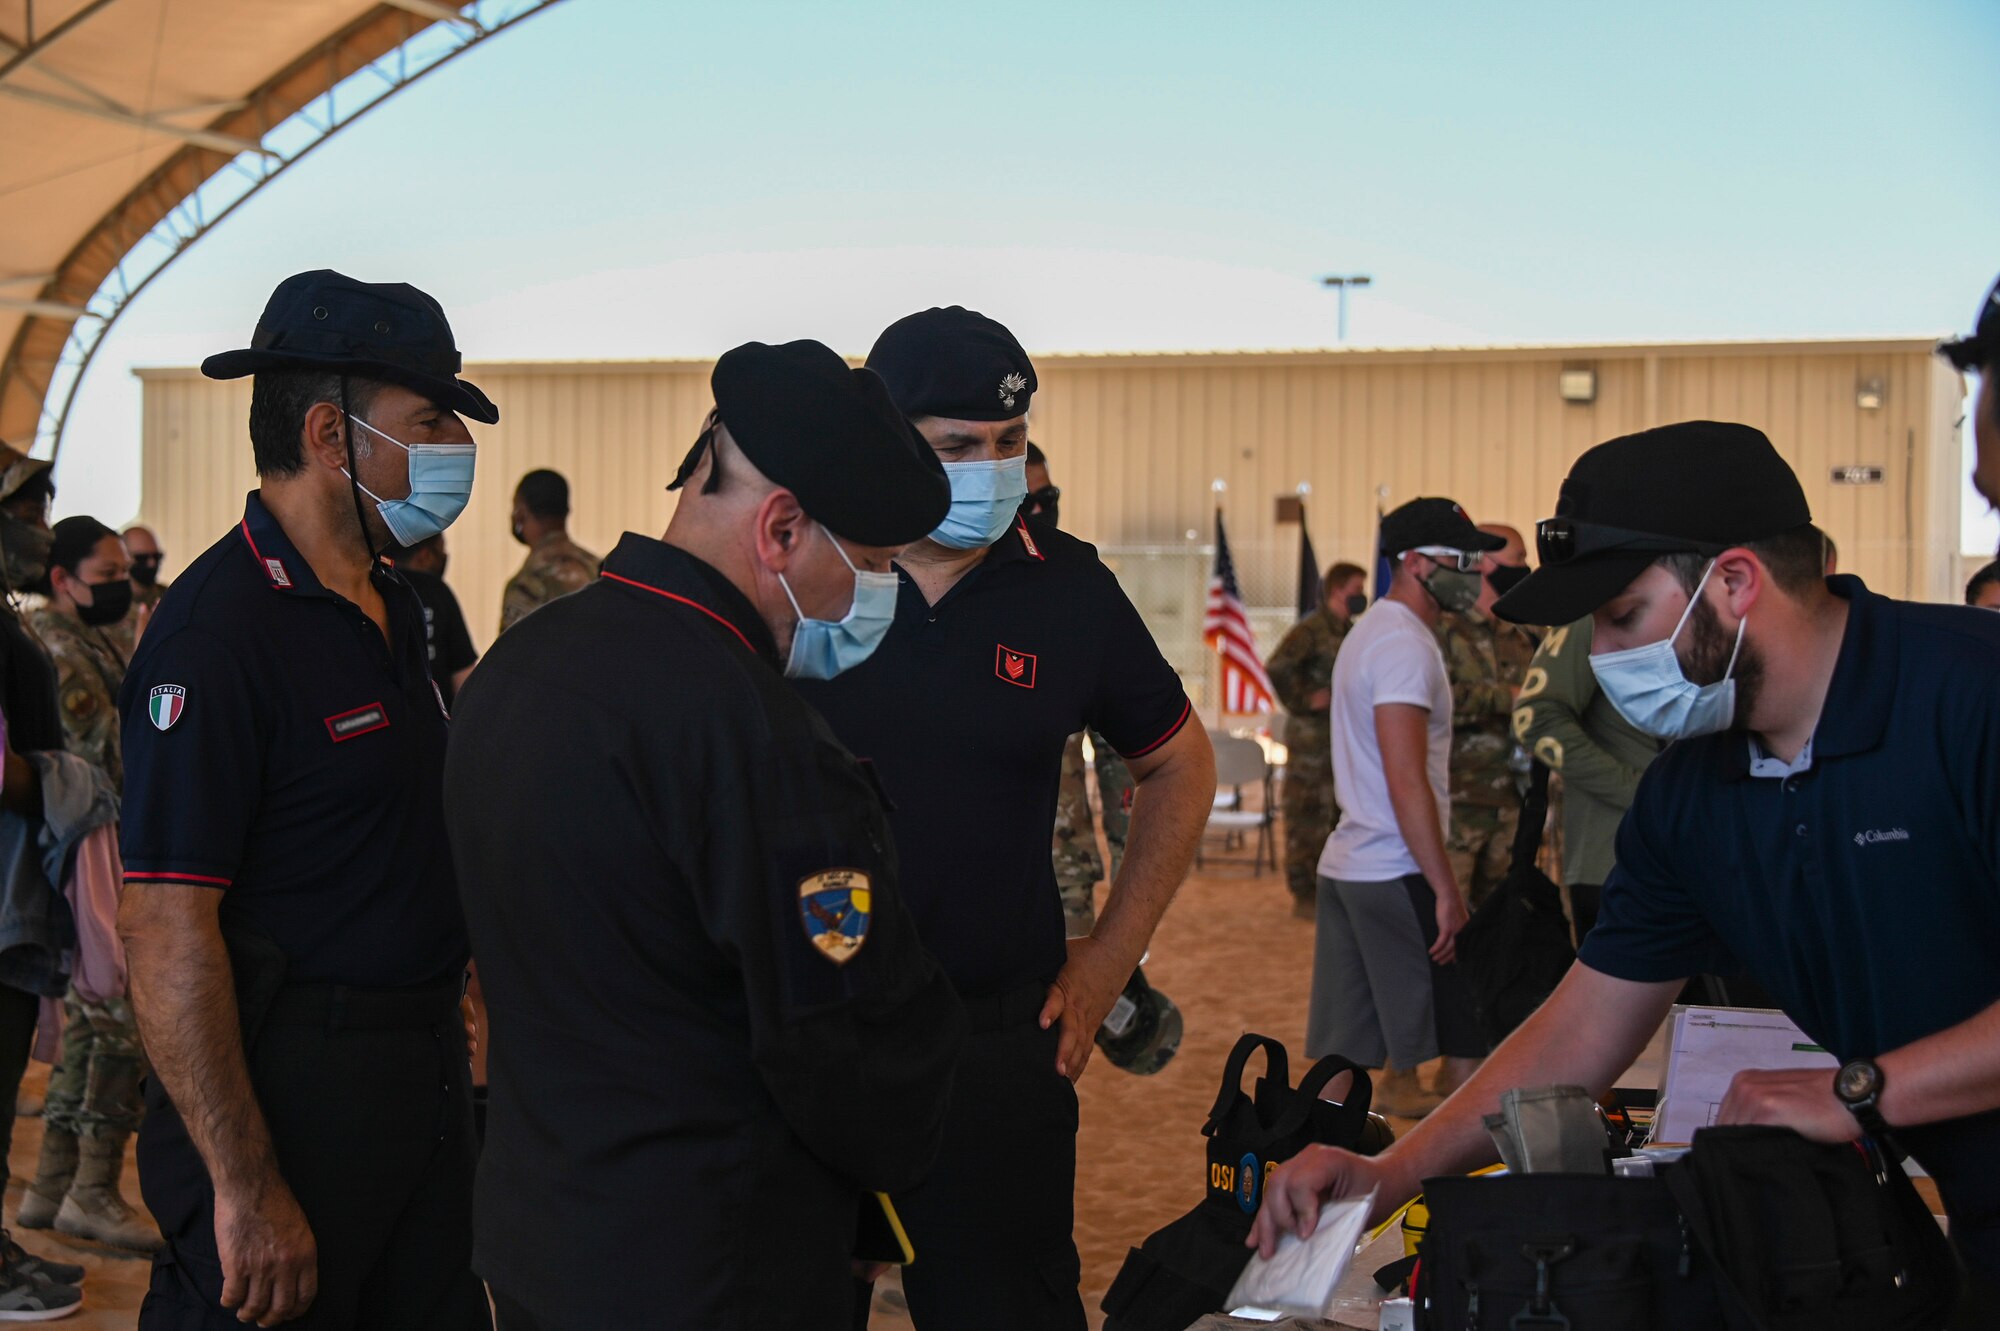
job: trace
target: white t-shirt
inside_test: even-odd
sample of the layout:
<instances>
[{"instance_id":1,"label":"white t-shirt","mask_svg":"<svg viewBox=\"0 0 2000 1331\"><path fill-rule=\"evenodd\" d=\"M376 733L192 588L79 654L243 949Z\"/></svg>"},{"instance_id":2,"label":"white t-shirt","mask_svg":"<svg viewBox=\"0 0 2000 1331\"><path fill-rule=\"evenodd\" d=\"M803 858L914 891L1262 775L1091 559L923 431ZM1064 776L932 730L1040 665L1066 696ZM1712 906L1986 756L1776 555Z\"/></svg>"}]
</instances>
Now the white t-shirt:
<instances>
[{"instance_id":1,"label":"white t-shirt","mask_svg":"<svg viewBox=\"0 0 2000 1331\"><path fill-rule=\"evenodd\" d=\"M1375 708L1385 704L1408 704L1428 709L1426 766L1441 830L1449 827L1449 762L1452 734L1452 704L1446 665L1433 632L1408 606L1382 599L1364 612L1341 644L1333 671L1330 722L1333 766L1340 819L1318 862L1319 875L1350 882L1384 882L1421 872L1403 839L1388 791L1375 723Z\"/></svg>"}]
</instances>

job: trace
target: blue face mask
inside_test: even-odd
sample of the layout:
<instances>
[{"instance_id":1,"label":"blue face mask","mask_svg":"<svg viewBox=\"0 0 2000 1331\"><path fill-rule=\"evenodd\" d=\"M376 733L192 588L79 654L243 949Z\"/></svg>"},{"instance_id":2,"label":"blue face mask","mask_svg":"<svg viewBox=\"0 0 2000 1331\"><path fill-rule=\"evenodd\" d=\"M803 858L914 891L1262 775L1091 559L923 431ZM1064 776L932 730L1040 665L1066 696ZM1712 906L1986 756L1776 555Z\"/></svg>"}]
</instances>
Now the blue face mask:
<instances>
[{"instance_id":1,"label":"blue face mask","mask_svg":"<svg viewBox=\"0 0 2000 1331\"><path fill-rule=\"evenodd\" d=\"M784 675L794 679L828 680L867 661L893 624L900 582L895 574L858 571L832 535L821 523L820 530L856 578L851 608L839 622L806 618L782 573L778 579L798 618Z\"/></svg>"},{"instance_id":2,"label":"blue face mask","mask_svg":"<svg viewBox=\"0 0 2000 1331\"><path fill-rule=\"evenodd\" d=\"M1722 681L1699 687L1686 679L1673 645L1689 619L1714 566L1711 561L1670 638L1635 648L1589 657L1589 662L1599 684L1618 711L1635 727L1653 737L1666 740L1685 739L1727 730L1735 717L1736 683L1731 676L1742 645L1747 616L1739 624L1736 643Z\"/></svg>"},{"instance_id":3,"label":"blue face mask","mask_svg":"<svg viewBox=\"0 0 2000 1331\"><path fill-rule=\"evenodd\" d=\"M931 540L944 547L965 550L989 547L1008 531L1027 492L1025 472L1026 454L1011 459L943 464L951 489L950 509L943 523L929 535Z\"/></svg>"},{"instance_id":4,"label":"blue face mask","mask_svg":"<svg viewBox=\"0 0 2000 1331\"><path fill-rule=\"evenodd\" d=\"M473 484L476 448L470 444L405 444L350 413L349 419L369 432L407 451L410 488L407 498L383 500L347 472L350 480L374 501L394 541L408 547L443 532L461 514L470 497Z\"/></svg>"}]
</instances>

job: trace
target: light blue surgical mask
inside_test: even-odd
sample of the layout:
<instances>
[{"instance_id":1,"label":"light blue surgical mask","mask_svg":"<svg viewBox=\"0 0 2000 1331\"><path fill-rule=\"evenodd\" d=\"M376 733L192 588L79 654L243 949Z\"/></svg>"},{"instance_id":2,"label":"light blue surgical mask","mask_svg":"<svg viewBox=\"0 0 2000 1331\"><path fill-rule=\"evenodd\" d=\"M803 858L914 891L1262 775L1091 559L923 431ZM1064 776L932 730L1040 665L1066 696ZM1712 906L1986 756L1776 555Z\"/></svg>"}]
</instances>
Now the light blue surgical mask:
<instances>
[{"instance_id":1,"label":"light blue surgical mask","mask_svg":"<svg viewBox=\"0 0 2000 1331\"><path fill-rule=\"evenodd\" d=\"M402 546L414 545L444 531L463 512L472 491L476 449L472 444L405 444L351 413L348 419L378 437L407 451L410 491L404 499L382 499L342 468L351 481L374 502L393 539Z\"/></svg>"},{"instance_id":2,"label":"light blue surgical mask","mask_svg":"<svg viewBox=\"0 0 2000 1331\"><path fill-rule=\"evenodd\" d=\"M832 534L821 523L819 528L856 579L851 608L840 621L819 620L805 616L782 573L779 581L798 618L784 675L791 679L828 680L865 662L878 647L894 621L899 587L898 575L857 570Z\"/></svg>"},{"instance_id":3,"label":"light blue surgical mask","mask_svg":"<svg viewBox=\"0 0 2000 1331\"><path fill-rule=\"evenodd\" d=\"M1737 686L1732 673L1741 649L1748 616L1740 621L1734 649L1722 680L1699 687L1686 679L1673 645L1685 626L1715 565L1711 560L1672 635L1667 640L1588 658L1598 683L1618 711L1637 729L1664 740L1686 739L1727 730L1734 719Z\"/></svg>"},{"instance_id":4,"label":"light blue surgical mask","mask_svg":"<svg viewBox=\"0 0 2000 1331\"><path fill-rule=\"evenodd\" d=\"M1027 494L1025 472L1026 454L1009 459L943 464L951 489L950 509L943 523L929 535L932 541L948 548L965 550L989 547L1012 527L1016 513Z\"/></svg>"}]
</instances>

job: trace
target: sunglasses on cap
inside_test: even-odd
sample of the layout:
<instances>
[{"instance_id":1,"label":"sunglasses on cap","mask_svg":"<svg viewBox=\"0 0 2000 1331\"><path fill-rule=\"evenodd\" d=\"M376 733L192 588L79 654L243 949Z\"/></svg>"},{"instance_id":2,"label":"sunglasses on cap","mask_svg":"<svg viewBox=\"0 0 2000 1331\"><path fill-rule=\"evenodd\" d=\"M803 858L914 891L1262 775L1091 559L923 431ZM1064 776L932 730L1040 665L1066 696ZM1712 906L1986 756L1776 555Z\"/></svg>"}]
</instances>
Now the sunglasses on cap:
<instances>
[{"instance_id":1,"label":"sunglasses on cap","mask_svg":"<svg viewBox=\"0 0 2000 1331\"><path fill-rule=\"evenodd\" d=\"M1422 554L1445 566L1454 567L1461 572L1475 572L1480 570L1484 556L1482 552L1471 552L1436 546L1422 546L1403 552L1402 558L1412 554Z\"/></svg>"},{"instance_id":2,"label":"sunglasses on cap","mask_svg":"<svg viewBox=\"0 0 2000 1331\"><path fill-rule=\"evenodd\" d=\"M1680 538L1578 521L1558 516L1540 521L1536 529L1538 557L1542 567L1557 567L1589 556L1611 552L1695 553L1708 554L1718 553L1727 547Z\"/></svg>"}]
</instances>

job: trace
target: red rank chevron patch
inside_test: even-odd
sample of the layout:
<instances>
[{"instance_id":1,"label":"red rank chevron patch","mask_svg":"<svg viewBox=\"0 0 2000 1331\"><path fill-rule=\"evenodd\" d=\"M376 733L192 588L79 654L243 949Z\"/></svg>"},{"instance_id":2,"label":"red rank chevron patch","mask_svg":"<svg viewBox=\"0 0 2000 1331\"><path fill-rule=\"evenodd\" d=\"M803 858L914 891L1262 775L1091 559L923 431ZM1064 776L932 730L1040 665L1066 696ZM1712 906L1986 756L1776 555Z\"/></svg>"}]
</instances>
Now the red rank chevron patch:
<instances>
[{"instance_id":1,"label":"red rank chevron patch","mask_svg":"<svg viewBox=\"0 0 2000 1331\"><path fill-rule=\"evenodd\" d=\"M995 674L1003 681L1027 689L1033 689L1035 685L1037 658L1035 654L1017 651L999 643L996 648Z\"/></svg>"}]
</instances>

